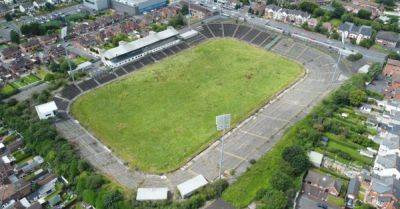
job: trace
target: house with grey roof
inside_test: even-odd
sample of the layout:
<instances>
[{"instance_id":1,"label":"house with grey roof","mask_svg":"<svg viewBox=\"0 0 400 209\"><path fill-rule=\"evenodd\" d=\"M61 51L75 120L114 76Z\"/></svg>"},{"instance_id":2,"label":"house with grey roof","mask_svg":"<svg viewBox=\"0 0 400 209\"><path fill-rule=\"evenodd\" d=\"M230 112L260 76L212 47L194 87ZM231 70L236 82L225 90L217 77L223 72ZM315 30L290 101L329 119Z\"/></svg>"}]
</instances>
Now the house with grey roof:
<instances>
[{"instance_id":1,"label":"house with grey roof","mask_svg":"<svg viewBox=\"0 0 400 209\"><path fill-rule=\"evenodd\" d=\"M380 44L380 45L388 47L393 48L397 47L400 39L400 35L398 33L389 31L379 31L376 36L376 43Z\"/></svg>"},{"instance_id":2,"label":"house with grey roof","mask_svg":"<svg viewBox=\"0 0 400 209\"><path fill-rule=\"evenodd\" d=\"M311 18L311 15L307 13L300 10L297 10L282 8L275 5L267 5L265 8L264 17L270 19L272 19L283 22L297 25L301 25L306 22Z\"/></svg>"},{"instance_id":3,"label":"house with grey roof","mask_svg":"<svg viewBox=\"0 0 400 209\"><path fill-rule=\"evenodd\" d=\"M353 23L349 22L344 22L346 23L343 23L339 26L338 31L341 33L343 33L345 38L355 39L357 44L358 43L365 39L370 39L372 36L372 27L363 25L362 26L358 26Z\"/></svg>"},{"instance_id":4,"label":"house with grey roof","mask_svg":"<svg viewBox=\"0 0 400 209\"><path fill-rule=\"evenodd\" d=\"M374 164L373 171L374 174L380 177L395 177L396 179L400 179L400 158L399 156L395 154L390 154L392 155L384 155L386 156L378 155L377 157Z\"/></svg>"},{"instance_id":5,"label":"house with grey roof","mask_svg":"<svg viewBox=\"0 0 400 209\"><path fill-rule=\"evenodd\" d=\"M316 189L321 191L322 192L328 193L335 196L339 196L340 191L342 186L342 182L333 177L329 175L319 173L312 170L309 170L307 175L304 180L305 184L308 184Z\"/></svg>"},{"instance_id":6,"label":"house with grey roof","mask_svg":"<svg viewBox=\"0 0 400 209\"><path fill-rule=\"evenodd\" d=\"M400 137L397 135L390 133L388 133L382 137L382 140L381 140L379 149L378 154L383 156L390 155L396 155L400 156Z\"/></svg>"},{"instance_id":7,"label":"house with grey roof","mask_svg":"<svg viewBox=\"0 0 400 209\"><path fill-rule=\"evenodd\" d=\"M400 181L397 179L390 177L384 177L382 178L374 178L372 179L370 187L367 194L366 201L371 204L375 206L377 206L384 209L389 209L394 208L396 207L391 207L400 200Z\"/></svg>"}]
</instances>

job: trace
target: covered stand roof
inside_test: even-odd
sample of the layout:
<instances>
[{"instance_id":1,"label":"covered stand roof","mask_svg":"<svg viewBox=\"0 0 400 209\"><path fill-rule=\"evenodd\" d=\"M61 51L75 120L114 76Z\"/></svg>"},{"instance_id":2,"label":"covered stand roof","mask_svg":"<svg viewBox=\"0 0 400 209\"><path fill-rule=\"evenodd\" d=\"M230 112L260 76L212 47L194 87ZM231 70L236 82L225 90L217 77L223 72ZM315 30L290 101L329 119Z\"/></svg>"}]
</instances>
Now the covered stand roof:
<instances>
[{"instance_id":1,"label":"covered stand roof","mask_svg":"<svg viewBox=\"0 0 400 209\"><path fill-rule=\"evenodd\" d=\"M188 196L198 189L208 184L208 181L201 175L199 175L182 183L178 185L177 186L178 189L182 197L184 198Z\"/></svg>"},{"instance_id":2,"label":"covered stand roof","mask_svg":"<svg viewBox=\"0 0 400 209\"><path fill-rule=\"evenodd\" d=\"M168 197L168 188L164 187L160 188L138 188L136 199L136 200L140 201L155 200L166 200Z\"/></svg>"}]
</instances>

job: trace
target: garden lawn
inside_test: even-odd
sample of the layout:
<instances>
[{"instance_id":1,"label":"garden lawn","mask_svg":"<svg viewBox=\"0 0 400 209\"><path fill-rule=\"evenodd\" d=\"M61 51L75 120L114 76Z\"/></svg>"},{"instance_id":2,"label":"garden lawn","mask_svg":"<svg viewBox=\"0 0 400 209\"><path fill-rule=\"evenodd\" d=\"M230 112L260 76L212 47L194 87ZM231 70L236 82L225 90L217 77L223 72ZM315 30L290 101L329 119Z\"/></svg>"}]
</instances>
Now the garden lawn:
<instances>
[{"instance_id":1,"label":"garden lawn","mask_svg":"<svg viewBox=\"0 0 400 209\"><path fill-rule=\"evenodd\" d=\"M72 113L79 121L132 167L138 168L144 171L158 173L167 172L178 168L197 153L205 148L219 136L215 127L215 116L221 114L228 113L232 114L232 126L243 120L263 105L277 93L290 85L304 73L303 67L299 64L275 54L242 42L231 39L215 39L203 43L192 49L187 50L141 70L128 77L87 93L76 100L72 107Z\"/></svg>"},{"instance_id":2,"label":"garden lawn","mask_svg":"<svg viewBox=\"0 0 400 209\"><path fill-rule=\"evenodd\" d=\"M36 76L31 74L30 75L23 77L13 82L12 84L19 89L31 84L36 83L34 82L39 82L40 80L41 79Z\"/></svg>"},{"instance_id":3,"label":"garden lawn","mask_svg":"<svg viewBox=\"0 0 400 209\"><path fill-rule=\"evenodd\" d=\"M6 97L10 96L17 92L17 88L16 90L12 85L8 84L7 84L0 89L0 94Z\"/></svg>"}]
</instances>

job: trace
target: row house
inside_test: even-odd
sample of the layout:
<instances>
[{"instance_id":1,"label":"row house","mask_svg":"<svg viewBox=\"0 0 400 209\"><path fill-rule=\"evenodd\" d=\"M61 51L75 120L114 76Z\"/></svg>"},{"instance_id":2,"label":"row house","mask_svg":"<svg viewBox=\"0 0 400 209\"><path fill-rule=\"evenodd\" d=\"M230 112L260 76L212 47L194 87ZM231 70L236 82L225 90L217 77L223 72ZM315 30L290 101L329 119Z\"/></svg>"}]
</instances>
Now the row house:
<instances>
[{"instance_id":1,"label":"row house","mask_svg":"<svg viewBox=\"0 0 400 209\"><path fill-rule=\"evenodd\" d=\"M0 64L0 86L5 82L13 80L15 78L11 72L10 72L8 68L4 67L4 65L2 64Z\"/></svg>"},{"instance_id":2,"label":"row house","mask_svg":"<svg viewBox=\"0 0 400 209\"><path fill-rule=\"evenodd\" d=\"M3 61L4 61L17 58L17 57L21 56L21 52L19 48L14 46L12 46L4 49L0 52L0 56L2 60Z\"/></svg>"},{"instance_id":3,"label":"row house","mask_svg":"<svg viewBox=\"0 0 400 209\"><path fill-rule=\"evenodd\" d=\"M298 10L287 9L281 8L275 5L267 5L265 9L265 14L264 16L268 19L272 19L283 22L297 25L301 25L305 23L310 19L311 15L305 12Z\"/></svg>"},{"instance_id":4,"label":"row house","mask_svg":"<svg viewBox=\"0 0 400 209\"><path fill-rule=\"evenodd\" d=\"M203 19L207 17L212 15L212 12L208 9L200 5L195 4L191 4L190 8L190 12L192 16L196 19ZM188 2L186 1L182 1L179 3L183 6L184 5L188 5Z\"/></svg>"},{"instance_id":5,"label":"row house","mask_svg":"<svg viewBox=\"0 0 400 209\"><path fill-rule=\"evenodd\" d=\"M371 26L367 26L361 25L363 26L358 26L353 23L347 22L345 22L339 26L338 31L344 35L344 39L345 38L355 39L357 44L361 41L365 39L370 39L372 35L372 28Z\"/></svg>"},{"instance_id":6,"label":"row house","mask_svg":"<svg viewBox=\"0 0 400 209\"><path fill-rule=\"evenodd\" d=\"M254 2L251 2L251 5L250 6L253 12L253 14L261 16L263 16L265 12L266 6L266 5L265 1L258 1Z\"/></svg>"},{"instance_id":7,"label":"row house","mask_svg":"<svg viewBox=\"0 0 400 209\"><path fill-rule=\"evenodd\" d=\"M379 153L375 161L373 169L373 173L381 177L393 177L397 179L398 180L400 180L400 157L395 153L396 154L379 155Z\"/></svg>"},{"instance_id":8,"label":"row house","mask_svg":"<svg viewBox=\"0 0 400 209\"><path fill-rule=\"evenodd\" d=\"M373 178L372 178L370 187L367 192L366 202L382 209L396 209L395 204L399 202L400 200L400 181L394 178L390 177L383 177L375 178L377 177Z\"/></svg>"},{"instance_id":9,"label":"row house","mask_svg":"<svg viewBox=\"0 0 400 209\"><path fill-rule=\"evenodd\" d=\"M55 60L61 57L66 56L65 50L64 47L60 46L52 45L54 46L49 47L46 52L48 56L46 56L52 59Z\"/></svg>"},{"instance_id":10,"label":"row house","mask_svg":"<svg viewBox=\"0 0 400 209\"><path fill-rule=\"evenodd\" d=\"M39 39L40 44L44 46L56 43L58 40L59 36L56 34L50 34L52 35L48 35L40 36Z\"/></svg>"},{"instance_id":11,"label":"row house","mask_svg":"<svg viewBox=\"0 0 400 209\"><path fill-rule=\"evenodd\" d=\"M34 62L28 58L23 57L19 57L11 62L9 66L10 71L14 74L18 76L18 77L23 75L27 73L32 69Z\"/></svg>"},{"instance_id":12,"label":"row house","mask_svg":"<svg viewBox=\"0 0 400 209\"><path fill-rule=\"evenodd\" d=\"M311 170L309 170L307 175L304 180L304 183L308 185L309 186L313 187L312 191L320 191L317 193L326 193L330 194L334 196L339 196L341 188L342 188L342 182L331 176L322 174Z\"/></svg>"},{"instance_id":13,"label":"row house","mask_svg":"<svg viewBox=\"0 0 400 209\"><path fill-rule=\"evenodd\" d=\"M135 21L129 20L125 22L120 24L121 30L121 32L128 34L131 33L136 30L139 29L139 26Z\"/></svg>"},{"instance_id":14,"label":"row house","mask_svg":"<svg viewBox=\"0 0 400 209\"><path fill-rule=\"evenodd\" d=\"M33 38L24 43L20 44L20 47L23 53L31 53L35 51L41 47L41 45L38 39L37 38Z\"/></svg>"},{"instance_id":15,"label":"row house","mask_svg":"<svg viewBox=\"0 0 400 209\"><path fill-rule=\"evenodd\" d=\"M389 31L379 31L377 34L376 39L376 43L386 47L393 48L397 47L398 43L399 43L400 37L398 33Z\"/></svg>"}]
</instances>

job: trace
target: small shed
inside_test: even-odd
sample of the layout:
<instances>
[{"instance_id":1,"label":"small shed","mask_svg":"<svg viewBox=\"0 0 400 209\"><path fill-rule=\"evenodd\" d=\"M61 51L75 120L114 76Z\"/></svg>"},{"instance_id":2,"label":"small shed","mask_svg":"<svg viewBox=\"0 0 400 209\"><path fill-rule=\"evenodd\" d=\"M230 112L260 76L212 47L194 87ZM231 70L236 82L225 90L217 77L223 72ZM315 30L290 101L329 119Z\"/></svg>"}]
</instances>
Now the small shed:
<instances>
[{"instance_id":1,"label":"small shed","mask_svg":"<svg viewBox=\"0 0 400 209\"><path fill-rule=\"evenodd\" d=\"M310 151L308 154L310 161L314 166L318 168L321 167L323 158L323 154L313 151Z\"/></svg>"},{"instance_id":2,"label":"small shed","mask_svg":"<svg viewBox=\"0 0 400 209\"><path fill-rule=\"evenodd\" d=\"M177 186L178 189L183 199L189 196L195 192L195 191L208 184L208 181L201 175L199 175L182 183L178 185Z\"/></svg>"},{"instance_id":3,"label":"small shed","mask_svg":"<svg viewBox=\"0 0 400 209\"><path fill-rule=\"evenodd\" d=\"M370 65L366 65L368 64L364 65L360 68L358 69L358 73L362 73L365 74L369 72Z\"/></svg>"},{"instance_id":4,"label":"small shed","mask_svg":"<svg viewBox=\"0 0 400 209\"><path fill-rule=\"evenodd\" d=\"M329 138L325 136L324 135L321 139L321 143L325 146L327 146L328 142L329 142Z\"/></svg>"},{"instance_id":5,"label":"small shed","mask_svg":"<svg viewBox=\"0 0 400 209\"><path fill-rule=\"evenodd\" d=\"M160 188L138 188L136 199L136 200L141 201L151 201L164 200L168 199L168 188L164 187Z\"/></svg>"},{"instance_id":6,"label":"small shed","mask_svg":"<svg viewBox=\"0 0 400 209\"><path fill-rule=\"evenodd\" d=\"M37 112L38 116L40 120L48 119L48 118L56 116L55 115L55 111L58 110L58 109L55 102L53 101L46 103L35 106L35 108Z\"/></svg>"}]
</instances>

